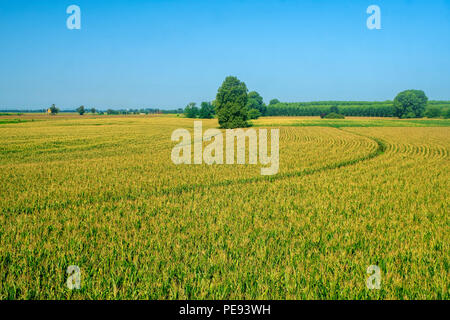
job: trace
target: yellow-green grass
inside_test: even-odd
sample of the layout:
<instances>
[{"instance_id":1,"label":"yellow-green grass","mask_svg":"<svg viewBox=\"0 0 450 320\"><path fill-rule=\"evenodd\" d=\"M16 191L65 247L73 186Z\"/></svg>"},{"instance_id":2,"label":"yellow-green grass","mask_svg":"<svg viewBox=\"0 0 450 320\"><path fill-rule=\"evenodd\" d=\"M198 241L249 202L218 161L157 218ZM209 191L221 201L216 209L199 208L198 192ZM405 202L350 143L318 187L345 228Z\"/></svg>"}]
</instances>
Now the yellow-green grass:
<instances>
[{"instance_id":1,"label":"yellow-green grass","mask_svg":"<svg viewBox=\"0 0 450 320\"><path fill-rule=\"evenodd\" d=\"M341 128L312 126L300 127L279 123L283 118L263 118L253 122L257 126L280 126L280 171L275 177L261 177L258 165L174 165L170 159L171 149L176 143L170 141L171 131L183 127L192 131L194 120L172 117L129 116L79 117L74 116L31 122L0 125L0 181L0 299L222 299L449 299L449 165L450 127L359 127ZM366 269L369 265L378 265L382 271L381 290L368 290ZM70 264L81 268L81 290L69 290L65 283ZM203 128L217 127L217 120L203 120ZM348 119L356 125L365 119Z\"/></svg>"}]
</instances>

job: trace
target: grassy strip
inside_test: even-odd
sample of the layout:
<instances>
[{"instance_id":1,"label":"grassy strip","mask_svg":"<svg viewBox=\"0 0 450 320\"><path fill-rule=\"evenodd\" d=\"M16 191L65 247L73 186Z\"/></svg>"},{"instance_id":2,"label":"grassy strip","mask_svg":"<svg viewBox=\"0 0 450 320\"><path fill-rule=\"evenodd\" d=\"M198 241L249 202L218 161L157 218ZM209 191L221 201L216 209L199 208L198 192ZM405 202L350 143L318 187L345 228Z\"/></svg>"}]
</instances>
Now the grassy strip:
<instances>
[{"instance_id":1,"label":"grassy strip","mask_svg":"<svg viewBox=\"0 0 450 320\"><path fill-rule=\"evenodd\" d=\"M12 124L28 122L33 122L36 120L32 120L16 119L0 119L0 124Z\"/></svg>"}]
</instances>

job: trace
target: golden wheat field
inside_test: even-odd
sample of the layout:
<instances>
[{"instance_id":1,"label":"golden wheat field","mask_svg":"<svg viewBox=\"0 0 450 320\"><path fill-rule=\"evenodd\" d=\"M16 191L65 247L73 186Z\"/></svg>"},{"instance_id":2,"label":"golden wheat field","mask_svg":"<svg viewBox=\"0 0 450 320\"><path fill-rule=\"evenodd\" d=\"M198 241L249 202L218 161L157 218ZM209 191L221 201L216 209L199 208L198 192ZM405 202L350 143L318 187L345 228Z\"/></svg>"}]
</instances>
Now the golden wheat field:
<instances>
[{"instance_id":1,"label":"golden wheat field","mask_svg":"<svg viewBox=\"0 0 450 320\"><path fill-rule=\"evenodd\" d=\"M174 165L170 158L172 148L171 133L178 128L193 129L193 119L159 116L47 117L31 122L0 124L0 211L0 299L449 299L450 267L449 171L450 123L407 122L375 119L360 125L362 119L348 119L341 128L337 119L322 127L319 119L263 118L253 122L256 127L280 126L280 167L277 175L268 177L259 175L260 165ZM376 264L381 270L381 290L370 290L366 287L367 267ZM81 273L81 290L69 290L66 285L67 269L71 265L79 266ZM203 120L203 128L217 128L217 120ZM384 121L390 126L375 125Z\"/></svg>"}]
</instances>

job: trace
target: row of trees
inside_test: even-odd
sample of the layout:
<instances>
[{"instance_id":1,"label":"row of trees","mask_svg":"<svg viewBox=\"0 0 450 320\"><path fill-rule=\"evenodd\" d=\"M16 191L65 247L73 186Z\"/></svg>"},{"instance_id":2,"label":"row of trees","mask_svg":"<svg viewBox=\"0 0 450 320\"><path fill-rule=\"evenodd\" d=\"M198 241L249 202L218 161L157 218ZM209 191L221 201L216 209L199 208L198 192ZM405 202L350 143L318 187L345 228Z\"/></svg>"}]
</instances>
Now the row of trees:
<instances>
[{"instance_id":1,"label":"row of trees","mask_svg":"<svg viewBox=\"0 0 450 320\"><path fill-rule=\"evenodd\" d=\"M89 109L83 106L81 106L74 110L64 111L65 112L76 112L83 115L89 112L93 114L100 114L117 115L140 114L179 114L183 113L183 109L181 108L173 110L163 110L150 108L140 109L122 109L116 110L112 109L108 109L105 111L100 111L95 108L91 108ZM53 104L49 109L39 110L39 112L48 112L52 114L56 114L62 111ZM32 112L31 110L26 112Z\"/></svg>"},{"instance_id":2,"label":"row of trees","mask_svg":"<svg viewBox=\"0 0 450 320\"><path fill-rule=\"evenodd\" d=\"M164 110L156 108L142 108L140 109L118 109L120 110L108 109L106 110L106 114L110 115L114 115L143 114L147 115L150 114L182 114L184 109L180 108L172 110Z\"/></svg>"},{"instance_id":3,"label":"row of trees","mask_svg":"<svg viewBox=\"0 0 450 320\"><path fill-rule=\"evenodd\" d=\"M450 119L450 108L445 109L441 107L430 105L432 106L428 106L424 114L427 118L439 118L444 117L442 118Z\"/></svg>"},{"instance_id":4,"label":"row of trees","mask_svg":"<svg viewBox=\"0 0 450 320\"><path fill-rule=\"evenodd\" d=\"M76 110L80 115L84 115L87 111L87 110L83 105L79 107ZM98 111L94 108L91 108L90 111L93 115L94 114Z\"/></svg>"},{"instance_id":5,"label":"row of trees","mask_svg":"<svg viewBox=\"0 0 450 320\"><path fill-rule=\"evenodd\" d=\"M402 118L441 117L449 118L450 108L444 109L438 106L433 102L428 106L428 98L422 90L407 90L399 93L393 101L375 102L356 102L352 101L344 102L335 101L300 103L282 103L276 99L272 99L267 107L263 102L263 98L255 91L249 93L245 83L234 77L228 76L217 91L216 99L212 104L204 102L201 109L196 108L195 103L189 104L185 110L186 116L192 118L211 118L215 110L221 128L236 128L249 126L248 120L257 118L262 115L269 116L320 116L324 118L342 118L346 116L397 117Z\"/></svg>"},{"instance_id":6,"label":"row of trees","mask_svg":"<svg viewBox=\"0 0 450 320\"><path fill-rule=\"evenodd\" d=\"M215 113L214 106L209 102L202 102L201 104L201 108L196 107L196 103L192 102L187 105L184 111L185 116L188 118L193 118L210 119L214 117Z\"/></svg>"},{"instance_id":7,"label":"row of trees","mask_svg":"<svg viewBox=\"0 0 450 320\"><path fill-rule=\"evenodd\" d=\"M393 101L376 102L334 101L321 101L301 103L282 103L277 99L272 99L267 107L262 98L256 91L248 92L246 84L235 77L228 76L219 88L215 99L212 103L203 101L199 109L195 103L189 103L184 110L180 109L163 111L158 109L114 110L108 109L106 114L155 113L184 113L187 118L195 118L210 119L217 116L221 128L233 128L249 126L248 120L257 118L261 116L318 116L325 117L332 113L332 117L353 116L383 117L420 118L424 116L431 118L440 117L450 118L450 101L430 101L422 90L407 90L398 94ZM75 110L81 115L87 112L83 105ZM53 114L58 113L59 109L54 105L48 110ZM91 114L98 111L94 108L90 108Z\"/></svg>"},{"instance_id":8,"label":"row of trees","mask_svg":"<svg viewBox=\"0 0 450 320\"><path fill-rule=\"evenodd\" d=\"M55 106L55 104L51 104L53 105L48 109L48 112L52 114L56 114L60 112L60 109ZM76 111L78 113L81 115L82 115L89 111L88 110L83 106L81 106L77 108ZM89 110L92 114L94 114L98 111L94 108L92 108Z\"/></svg>"},{"instance_id":9,"label":"row of trees","mask_svg":"<svg viewBox=\"0 0 450 320\"><path fill-rule=\"evenodd\" d=\"M301 104L293 103L277 103L276 105L268 105L266 115L269 116L318 116L322 114L326 114L337 111L332 109L337 109L339 113L348 116L375 117L394 117L394 106L377 105L379 106L373 105L368 106L364 105L358 106L359 105L350 106L324 105L310 106L306 107Z\"/></svg>"},{"instance_id":10,"label":"row of trees","mask_svg":"<svg viewBox=\"0 0 450 320\"><path fill-rule=\"evenodd\" d=\"M407 90L398 94L394 101L374 102L336 101L331 101L299 103L282 103L275 99L270 102L267 108L266 115L269 116L317 116L334 112L347 116L376 117L420 118L425 116L429 118L436 118L440 117L449 118L450 108L450 101L429 101L424 92L419 90Z\"/></svg>"}]
</instances>

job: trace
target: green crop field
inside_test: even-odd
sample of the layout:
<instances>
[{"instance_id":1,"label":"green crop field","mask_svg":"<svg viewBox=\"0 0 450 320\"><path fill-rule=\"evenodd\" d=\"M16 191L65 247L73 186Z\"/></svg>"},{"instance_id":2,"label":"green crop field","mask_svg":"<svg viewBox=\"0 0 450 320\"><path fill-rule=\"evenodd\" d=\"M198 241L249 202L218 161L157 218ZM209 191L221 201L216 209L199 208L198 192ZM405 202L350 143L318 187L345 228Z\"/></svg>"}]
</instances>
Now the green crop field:
<instances>
[{"instance_id":1,"label":"green crop field","mask_svg":"<svg viewBox=\"0 0 450 320\"><path fill-rule=\"evenodd\" d=\"M280 128L280 167L277 176L260 176L260 165L174 165L170 157L175 143L171 141L171 133L178 128L193 129L193 120L168 116L39 116L25 115L26 122L0 118L0 299L445 299L449 299L450 248L449 183L450 120L410 120L351 118L343 120L323 120L319 118L271 117L252 121L255 128ZM366 287L367 267L376 264L381 270L381 290L370 290ZM69 290L66 285L67 267L77 265L81 272L81 290ZM204 129L218 127L217 120L203 120Z\"/></svg>"}]
</instances>

